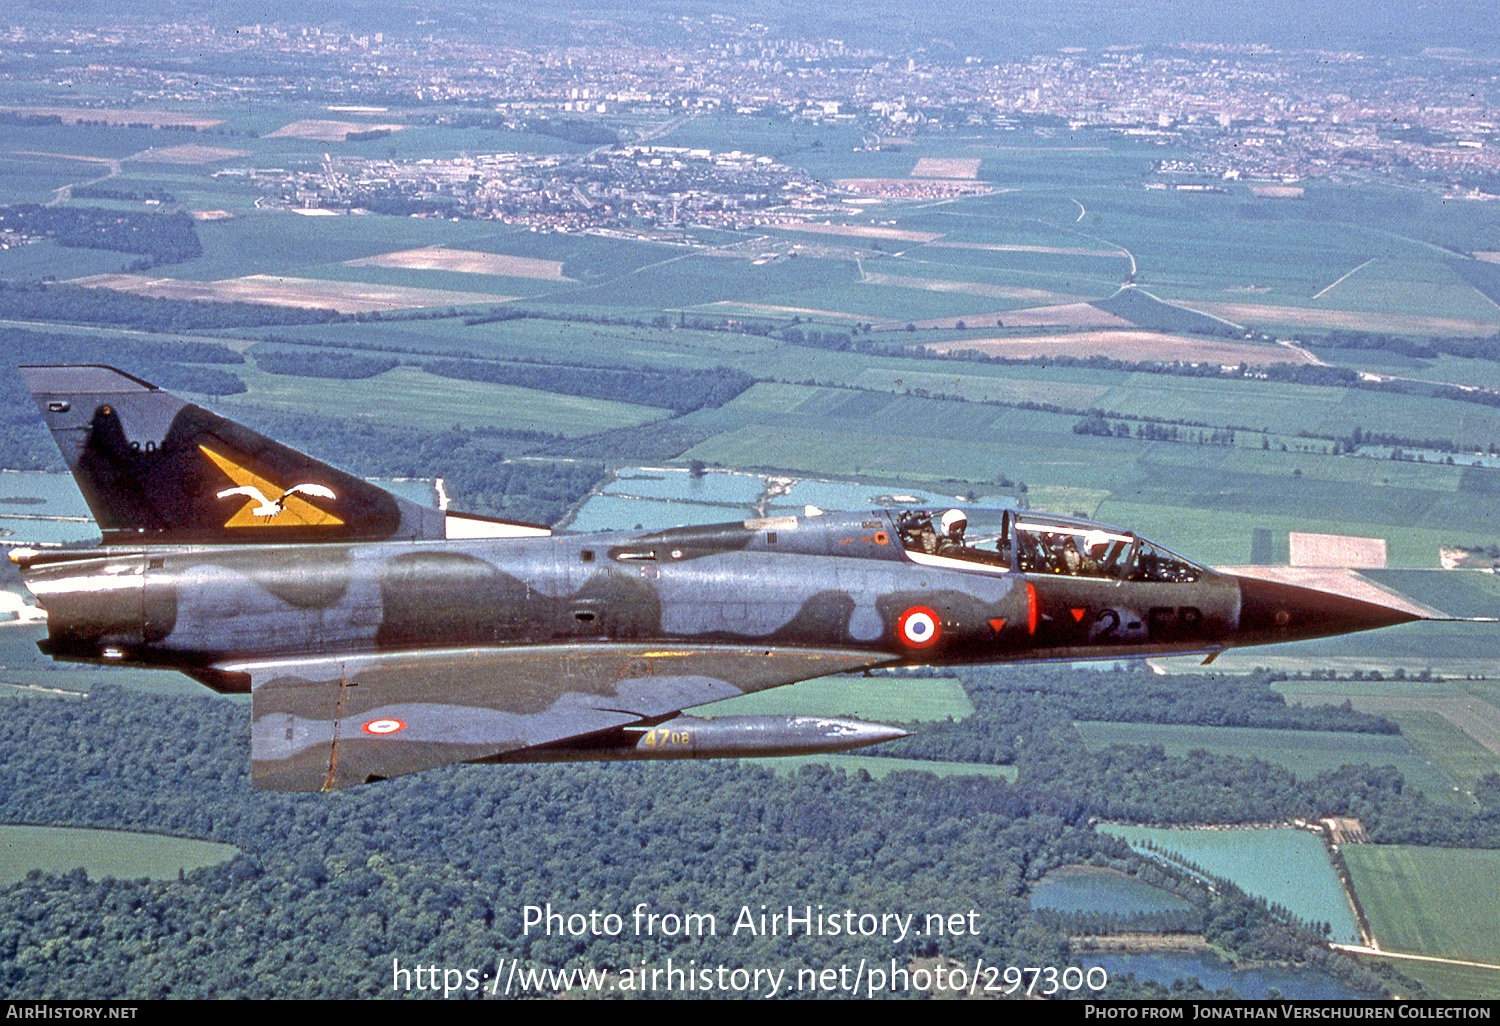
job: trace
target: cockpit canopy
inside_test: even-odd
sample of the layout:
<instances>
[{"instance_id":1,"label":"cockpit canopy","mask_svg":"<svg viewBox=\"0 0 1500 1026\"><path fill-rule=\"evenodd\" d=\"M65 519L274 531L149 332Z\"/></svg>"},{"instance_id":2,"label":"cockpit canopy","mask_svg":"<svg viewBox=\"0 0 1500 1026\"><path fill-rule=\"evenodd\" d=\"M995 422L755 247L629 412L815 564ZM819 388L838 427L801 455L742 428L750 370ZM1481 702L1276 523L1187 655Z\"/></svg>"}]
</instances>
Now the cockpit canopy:
<instances>
[{"instance_id":1,"label":"cockpit canopy","mask_svg":"<svg viewBox=\"0 0 1500 1026\"><path fill-rule=\"evenodd\" d=\"M908 510L895 513L902 545L915 561L943 566L948 560L1001 570L1142 582L1188 583L1198 581L1210 571L1128 531L1073 518L1043 514L1025 510L958 509Z\"/></svg>"}]
</instances>

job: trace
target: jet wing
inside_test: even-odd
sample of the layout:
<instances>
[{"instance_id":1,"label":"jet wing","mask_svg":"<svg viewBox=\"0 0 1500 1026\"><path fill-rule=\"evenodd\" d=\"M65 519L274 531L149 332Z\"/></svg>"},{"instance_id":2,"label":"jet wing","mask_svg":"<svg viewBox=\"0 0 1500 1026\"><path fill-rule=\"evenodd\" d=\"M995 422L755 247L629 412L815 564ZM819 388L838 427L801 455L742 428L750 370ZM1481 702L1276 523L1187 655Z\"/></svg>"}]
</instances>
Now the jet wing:
<instances>
[{"instance_id":1,"label":"jet wing","mask_svg":"<svg viewBox=\"0 0 1500 1026\"><path fill-rule=\"evenodd\" d=\"M450 648L222 663L215 671L248 676L253 694L252 775L256 788L286 791L332 790L457 762L485 761L507 753L589 735L750 692L833 673L863 669L891 661L880 653L763 647L643 644L584 646L574 644L507 648Z\"/></svg>"}]
</instances>

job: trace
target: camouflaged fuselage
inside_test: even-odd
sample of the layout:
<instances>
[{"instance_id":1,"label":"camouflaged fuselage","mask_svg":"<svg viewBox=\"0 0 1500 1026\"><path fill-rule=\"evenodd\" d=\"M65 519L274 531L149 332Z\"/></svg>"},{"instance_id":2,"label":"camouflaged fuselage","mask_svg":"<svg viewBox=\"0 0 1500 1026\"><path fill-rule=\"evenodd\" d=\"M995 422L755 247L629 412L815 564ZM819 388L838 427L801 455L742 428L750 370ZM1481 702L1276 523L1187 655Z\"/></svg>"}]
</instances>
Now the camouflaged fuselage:
<instances>
[{"instance_id":1,"label":"camouflaged fuselage","mask_svg":"<svg viewBox=\"0 0 1500 1026\"><path fill-rule=\"evenodd\" d=\"M641 641L752 644L868 651L910 664L1089 658L1222 649L1241 624L1238 579L1209 572L1193 583L1139 582L1016 571L989 565L926 565L914 562L903 547L891 512L762 520L651 533L627 532L500 540L200 548L126 552L35 568L28 578L50 614L50 649L57 655L191 667L254 657L421 648Z\"/></svg>"}]
</instances>

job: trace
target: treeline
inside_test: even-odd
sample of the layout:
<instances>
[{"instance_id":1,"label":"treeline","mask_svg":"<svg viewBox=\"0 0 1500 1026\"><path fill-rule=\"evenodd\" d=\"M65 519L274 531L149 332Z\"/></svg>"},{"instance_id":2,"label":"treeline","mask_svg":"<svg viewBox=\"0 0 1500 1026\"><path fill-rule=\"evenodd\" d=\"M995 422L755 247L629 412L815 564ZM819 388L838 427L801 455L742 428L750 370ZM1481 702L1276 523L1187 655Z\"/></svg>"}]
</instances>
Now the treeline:
<instances>
[{"instance_id":1,"label":"treeline","mask_svg":"<svg viewBox=\"0 0 1500 1026\"><path fill-rule=\"evenodd\" d=\"M669 460L706 441L717 433L716 429L672 419L662 419L637 425L611 429L578 438L563 440L538 447L535 453L564 457L588 458L604 461L637 460Z\"/></svg>"},{"instance_id":2,"label":"treeline","mask_svg":"<svg viewBox=\"0 0 1500 1026\"><path fill-rule=\"evenodd\" d=\"M1425 449L1449 453L1472 452L1473 446L1461 446L1450 439L1432 438L1421 438L1397 435L1393 433L1367 431L1362 426L1356 425L1348 436L1338 440L1346 451L1353 451L1362 446L1386 446ZM1500 449L1495 443L1491 443L1488 450L1492 455L1500 453Z\"/></svg>"},{"instance_id":3,"label":"treeline","mask_svg":"<svg viewBox=\"0 0 1500 1026\"><path fill-rule=\"evenodd\" d=\"M246 392L247 388L237 375L218 368L166 362L153 365L145 379L158 386L176 392L188 392L216 396L228 396Z\"/></svg>"},{"instance_id":4,"label":"treeline","mask_svg":"<svg viewBox=\"0 0 1500 1026\"><path fill-rule=\"evenodd\" d=\"M171 192L158 188L123 189L94 184L73 186L70 195L75 199L101 199L138 202L151 201L167 204L176 202L176 198Z\"/></svg>"},{"instance_id":5,"label":"treeline","mask_svg":"<svg viewBox=\"0 0 1500 1026\"><path fill-rule=\"evenodd\" d=\"M848 332L822 332L810 329L788 328L779 333L779 337L791 344L814 348L844 351L851 349L853 342Z\"/></svg>"},{"instance_id":6,"label":"treeline","mask_svg":"<svg viewBox=\"0 0 1500 1026\"><path fill-rule=\"evenodd\" d=\"M1211 362L1161 361L1128 361L1096 354L1088 356L1057 355L1024 357L997 356L970 349L960 349L944 352L921 346L906 348L903 354L935 359L949 359L1000 365L1073 367L1127 373L1143 373L1201 378L1271 380L1330 387L1355 387L1361 382L1358 373L1350 368L1301 363L1241 364L1228 367ZM903 355L900 351L889 355Z\"/></svg>"},{"instance_id":7,"label":"treeline","mask_svg":"<svg viewBox=\"0 0 1500 1026\"><path fill-rule=\"evenodd\" d=\"M1076 434L1175 442L1192 442L1197 444L1234 445L1237 432L1232 428L1218 428L1207 431L1199 430L1195 432L1174 425L1148 422L1135 424L1134 431L1126 420L1118 420L1111 424L1101 410L1091 410L1084 419L1074 424L1072 430Z\"/></svg>"},{"instance_id":8,"label":"treeline","mask_svg":"<svg viewBox=\"0 0 1500 1026\"><path fill-rule=\"evenodd\" d=\"M349 380L370 378L386 372L398 366L400 361L396 358L363 355L344 350L331 351L318 349L294 350L284 349L267 349L257 347L252 354L256 364L263 370L274 374Z\"/></svg>"},{"instance_id":9,"label":"treeline","mask_svg":"<svg viewBox=\"0 0 1500 1026\"><path fill-rule=\"evenodd\" d=\"M357 207L378 214L400 217L423 215L451 216L456 210L458 205L457 199L433 198L406 193L395 186L364 190L359 193L357 199L341 204L345 208Z\"/></svg>"},{"instance_id":10,"label":"treeline","mask_svg":"<svg viewBox=\"0 0 1500 1026\"><path fill-rule=\"evenodd\" d=\"M0 125L27 127L59 126L63 124L62 116L54 114L32 114L15 111L8 111L0 110Z\"/></svg>"},{"instance_id":11,"label":"treeline","mask_svg":"<svg viewBox=\"0 0 1500 1026\"><path fill-rule=\"evenodd\" d=\"M1030 694L1042 695L1080 721L1145 722L1224 727L1246 727L1320 731L1339 731L1388 735L1400 733L1398 726L1383 717L1354 710L1348 702L1340 706L1288 706L1283 696L1269 686L1285 676L1265 671L1248 674L1159 674L1140 671L1110 672L1065 672L1052 667L1003 668L979 675L965 686L982 695L1012 691L1019 686Z\"/></svg>"},{"instance_id":12,"label":"treeline","mask_svg":"<svg viewBox=\"0 0 1500 1026\"><path fill-rule=\"evenodd\" d=\"M243 365L245 360L241 353L222 343L211 341L152 341L124 336L105 336L90 334L61 334L0 325L0 352L8 368L24 364L77 363L109 363L150 380L152 367L168 363L203 364L226 366Z\"/></svg>"},{"instance_id":13,"label":"treeline","mask_svg":"<svg viewBox=\"0 0 1500 1026\"><path fill-rule=\"evenodd\" d=\"M1500 849L1500 804L1485 804L1478 811L1460 812L1434 805L1393 767L1349 766L1300 778L1286 768L1260 761L1197 751L1170 757L1160 745L1113 745L1094 753L1084 749L1072 724L1077 720L1098 719L1106 709L1111 720L1385 733L1394 729L1382 720L1345 707L1290 708L1265 685L1272 675L1254 675L1240 682L1226 675L1163 677L1137 672L1107 672L1030 667L965 670L961 676L977 711L959 723L913 724L914 736L868 750L866 754L1016 765L1017 791L1031 803L1067 819L1095 817L1112 821L1164 825L1276 822L1333 815L1360 818L1373 842Z\"/></svg>"},{"instance_id":14,"label":"treeline","mask_svg":"<svg viewBox=\"0 0 1500 1026\"><path fill-rule=\"evenodd\" d=\"M100 249L142 255L153 265L176 263L202 256L203 249L192 219L186 212L165 213L107 210L102 208L61 206L45 207L34 203L0 207L0 229L31 236L49 238L66 247Z\"/></svg>"},{"instance_id":15,"label":"treeline","mask_svg":"<svg viewBox=\"0 0 1500 1026\"><path fill-rule=\"evenodd\" d=\"M103 324L164 333L261 326L324 323L346 319L335 311L239 302L230 303L148 297L121 291L59 283L21 283L0 281L0 319L43 321L84 324Z\"/></svg>"},{"instance_id":16,"label":"treeline","mask_svg":"<svg viewBox=\"0 0 1500 1026\"><path fill-rule=\"evenodd\" d=\"M1206 911L1200 908L1184 909L1169 909L1129 914L1116 912L1082 911L1040 909L1035 913L1038 921L1069 935L1114 934L1130 931L1169 934L1202 934L1207 921Z\"/></svg>"},{"instance_id":17,"label":"treeline","mask_svg":"<svg viewBox=\"0 0 1500 1026\"><path fill-rule=\"evenodd\" d=\"M755 382L749 373L721 366L709 369L671 370L647 367L615 368L502 361L434 360L421 363L422 370L444 377L532 388L556 393L660 407L678 415L700 409L719 407L743 392Z\"/></svg>"}]
</instances>

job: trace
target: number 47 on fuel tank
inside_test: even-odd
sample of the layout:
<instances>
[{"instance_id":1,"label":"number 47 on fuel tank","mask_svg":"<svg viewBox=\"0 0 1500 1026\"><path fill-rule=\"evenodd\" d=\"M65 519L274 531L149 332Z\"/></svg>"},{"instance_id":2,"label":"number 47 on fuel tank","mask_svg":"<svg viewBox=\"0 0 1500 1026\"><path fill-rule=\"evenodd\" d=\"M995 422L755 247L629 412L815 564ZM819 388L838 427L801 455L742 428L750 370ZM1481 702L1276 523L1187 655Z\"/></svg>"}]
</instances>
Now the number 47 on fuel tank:
<instances>
[{"instance_id":1,"label":"number 47 on fuel tank","mask_svg":"<svg viewBox=\"0 0 1500 1026\"><path fill-rule=\"evenodd\" d=\"M176 669L217 690L252 694L252 774L255 786L281 790L332 790L448 764L780 755L848 749L904 736L900 728L812 715L698 718L681 710L826 674L895 666L1121 658L1188 653L1368 630L1422 618L1424 611L1214 571L1127 530L1024 510L908 509L782 517L660 531L581 534L419 506L118 370L100 366L23 367L21 373L102 531L99 549L18 549L12 554L49 619L42 650L59 660Z\"/></svg>"}]
</instances>

